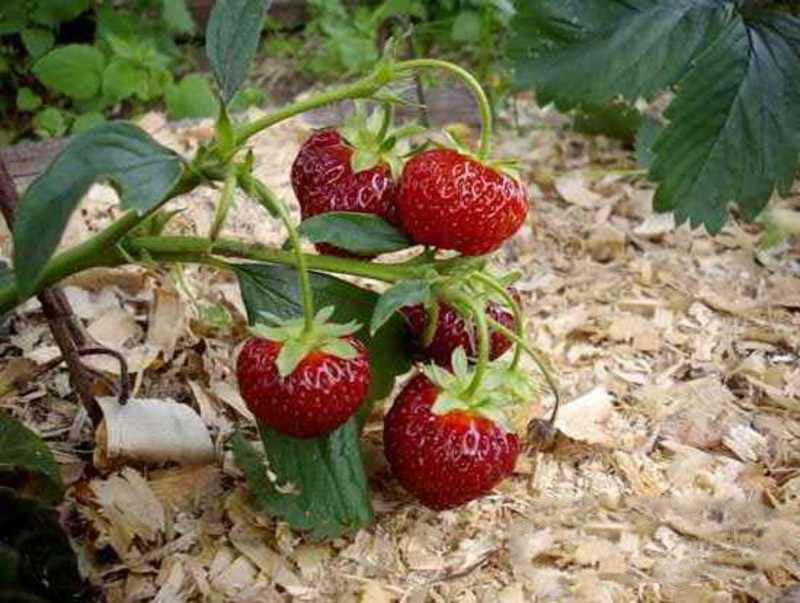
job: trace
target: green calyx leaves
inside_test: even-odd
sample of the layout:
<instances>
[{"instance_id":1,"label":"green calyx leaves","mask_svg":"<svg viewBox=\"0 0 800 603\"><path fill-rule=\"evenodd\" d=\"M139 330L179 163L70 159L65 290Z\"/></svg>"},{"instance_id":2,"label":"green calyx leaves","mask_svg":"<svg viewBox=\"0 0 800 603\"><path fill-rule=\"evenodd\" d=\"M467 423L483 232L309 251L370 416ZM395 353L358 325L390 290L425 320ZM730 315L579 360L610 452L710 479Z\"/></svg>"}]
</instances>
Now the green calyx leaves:
<instances>
[{"instance_id":1,"label":"green calyx leaves","mask_svg":"<svg viewBox=\"0 0 800 603\"><path fill-rule=\"evenodd\" d=\"M259 315L264 322L250 328L252 335L283 344L276 361L280 376L284 378L293 373L302 360L315 351L347 360L355 358L359 353L354 346L343 338L358 331L362 326L354 320L343 325L329 322L334 310L332 305L317 311L311 330L306 329L303 318L284 320L266 312L260 312Z\"/></svg>"},{"instance_id":2,"label":"green calyx leaves","mask_svg":"<svg viewBox=\"0 0 800 603\"><path fill-rule=\"evenodd\" d=\"M370 169L382 164L388 165L395 179L399 178L403 167L403 156L409 149L406 138L426 132L424 127L414 124L391 130L392 112L391 104L387 103L382 111L373 111L369 116L363 103L356 101L354 114L347 118L339 131L342 136L354 150L351 160L351 168L355 174Z\"/></svg>"},{"instance_id":3,"label":"green calyx leaves","mask_svg":"<svg viewBox=\"0 0 800 603\"><path fill-rule=\"evenodd\" d=\"M457 411L477 414L499 425L507 431L511 431L510 411L521 405L527 404L538 395L538 389L520 369L512 369L508 363L496 362L489 366L478 389L471 395L467 394L474 375L474 369L470 367L464 348L460 347L454 351L452 359L452 372L433 364L422 367L423 374L441 390L432 408L433 414L444 415Z\"/></svg>"},{"instance_id":4,"label":"green calyx leaves","mask_svg":"<svg viewBox=\"0 0 800 603\"><path fill-rule=\"evenodd\" d=\"M446 128L441 132L446 140L444 144L436 144L440 148L451 149L456 151L460 154L482 164L483 166L506 175L517 181L520 180L519 162L515 159L496 159L482 158L471 149L461 140L453 129Z\"/></svg>"}]
</instances>

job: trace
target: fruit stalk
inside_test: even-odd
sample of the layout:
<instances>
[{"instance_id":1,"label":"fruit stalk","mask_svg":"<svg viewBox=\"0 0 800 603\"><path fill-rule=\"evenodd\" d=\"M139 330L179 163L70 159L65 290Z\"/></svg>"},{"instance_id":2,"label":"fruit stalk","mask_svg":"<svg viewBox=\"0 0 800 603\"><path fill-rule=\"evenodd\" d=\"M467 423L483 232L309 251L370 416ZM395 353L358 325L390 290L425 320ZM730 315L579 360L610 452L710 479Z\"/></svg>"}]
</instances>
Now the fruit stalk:
<instances>
[{"instance_id":1,"label":"fruit stalk","mask_svg":"<svg viewBox=\"0 0 800 603\"><path fill-rule=\"evenodd\" d=\"M483 273L476 273L475 278L497 292L505 301L511 310L514 318L515 330L521 339L524 335L524 324L521 310L515 299L508 292L503 286L494 279ZM523 349L521 345L517 342L515 348L511 366L512 371L517 368L520 360Z\"/></svg>"},{"instance_id":2,"label":"fruit stalk","mask_svg":"<svg viewBox=\"0 0 800 603\"><path fill-rule=\"evenodd\" d=\"M488 323L485 311L482 305L476 302L466 295L459 293L452 293L448 295L451 301L461 304L469 308L475 320L478 343L478 356L474 375L465 393L466 398L470 398L476 394L479 389L489 364L490 348L490 344Z\"/></svg>"},{"instance_id":3,"label":"fruit stalk","mask_svg":"<svg viewBox=\"0 0 800 603\"><path fill-rule=\"evenodd\" d=\"M246 173L240 177L242 186L245 191L251 191L265 208L272 213L277 213L286 228L295 256L304 317L304 333L309 333L313 330L315 313L312 289L305 254L301 251L300 238L293 224L287 208L281 200L267 187L262 182Z\"/></svg>"},{"instance_id":4,"label":"fruit stalk","mask_svg":"<svg viewBox=\"0 0 800 603\"><path fill-rule=\"evenodd\" d=\"M423 59L414 59L397 63L396 68L397 72L411 71L422 69L441 69L451 72L463 81L473 94L478 104L482 125L480 144L477 156L483 161L489 157L492 129L492 114L491 105L482 86L471 73L457 65L446 61L425 58Z\"/></svg>"},{"instance_id":5,"label":"fruit stalk","mask_svg":"<svg viewBox=\"0 0 800 603\"><path fill-rule=\"evenodd\" d=\"M209 239L213 241L217 239L224 225L232 203L236 187L237 179L237 168L235 164L230 164L227 171L223 188L218 202L216 206L214 220L209 235Z\"/></svg>"}]
</instances>

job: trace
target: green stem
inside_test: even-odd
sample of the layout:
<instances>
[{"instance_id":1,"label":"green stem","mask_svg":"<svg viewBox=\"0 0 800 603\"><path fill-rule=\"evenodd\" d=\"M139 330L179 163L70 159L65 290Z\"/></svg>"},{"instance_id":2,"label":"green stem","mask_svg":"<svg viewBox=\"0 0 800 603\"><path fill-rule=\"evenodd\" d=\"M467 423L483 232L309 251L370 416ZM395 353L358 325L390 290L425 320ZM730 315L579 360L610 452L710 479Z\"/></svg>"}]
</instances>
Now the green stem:
<instances>
[{"instance_id":1,"label":"green stem","mask_svg":"<svg viewBox=\"0 0 800 603\"><path fill-rule=\"evenodd\" d=\"M493 278L483 273L476 273L474 277L501 295L508 306L511 310L514 318L515 330L519 337L523 337L524 331L524 323L521 311L519 305L510 293L499 283ZM522 346L517 342L512 360L511 369L513 370L517 368L521 357Z\"/></svg>"},{"instance_id":2,"label":"green stem","mask_svg":"<svg viewBox=\"0 0 800 603\"><path fill-rule=\"evenodd\" d=\"M209 237L212 241L217 239L224 225L234 197L237 181L237 166L234 164L230 164L227 171L223 188L218 202L215 211L214 221L211 227Z\"/></svg>"},{"instance_id":3,"label":"green stem","mask_svg":"<svg viewBox=\"0 0 800 603\"><path fill-rule=\"evenodd\" d=\"M478 157L483 160L487 159L489 155L492 130L492 114L491 105L485 92L481 85L473 75L459 66L449 62L436 59L414 59L398 63L395 67L398 72L409 71L426 68L447 70L454 74L462 80L472 92L478 104L482 123L481 137Z\"/></svg>"},{"instance_id":4,"label":"green stem","mask_svg":"<svg viewBox=\"0 0 800 603\"><path fill-rule=\"evenodd\" d=\"M287 119L308 111L330 104L351 99L366 98L376 93L393 79L393 70L381 63L372 73L348 85L330 90L306 99L294 102L271 114L244 125L239 130L236 135L236 143L240 145L257 133Z\"/></svg>"},{"instance_id":5,"label":"green stem","mask_svg":"<svg viewBox=\"0 0 800 603\"><path fill-rule=\"evenodd\" d=\"M385 138L393 122L394 112L393 104L387 102L383 104L383 120L381 124L381 127L378 133L377 140L381 143Z\"/></svg>"},{"instance_id":6,"label":"green stem","mask_svg":"<svg viewBox=\"0 0 800 603\"><path fill-rule=\"evenodd\" d=\"M541 358L538 353L531 348L524 339L500 323L489 317L489 322L494 330L499 332L508 338L516 342L533 360L544 377L555 399L555 405L549 421L552 425L555 422L560 405L560 393L555 381L545 363Z\"/></svg>"},{"instance_id":7,"label":"green stem","mask_svg":"<svg viewBox=\"0 0 800 603\"><path fill-rule=\"evenodd\" d=\"M466 295L462 293L451 293L446 294L445 296L456 302L460 302L469 308L475 320L477 329L478 349L478 356L474 375L467 389L464 393L468 399L474 396L480 387L484 376L489 366L490 344L488 324L487 317L483 306Z\"/></svg>"},{"instance_id":8,"label":"green stem","mask_svg":"<svg viewBox=\"0 0 800 603\"><path fill-rule=\"evenodd\" d=\"M157 260L195 262L209 264L208 260L216 256L241 259L297 267L297 257L295 253L243 241L222 238L213 242L201 237L138 237L126 241L125 248L132 254L145 254ZM348 275L391 283L403 280L424 278L425 274L430 270L430 266L417 266L406 264L381 264L348 258L311 254L304 254L304 261L309 269L317 271Z\"/></svg>"},{"instance_id":9,"label":"green stem","mask_svg":"<svg viewBox=\"0 0 800 603\"><path fill-rule=\"evenodd\" d=\"M244 190L251 191L270 213L277 212L287 231L295 256L304 317L304 333L309 333L313 330L315 313L312 288L305 255L302 251L299 234L293 224L288 210L283 202L267 187L262 182L248 174L243 174L241 178Z\"/></svg>"}]
</instances>

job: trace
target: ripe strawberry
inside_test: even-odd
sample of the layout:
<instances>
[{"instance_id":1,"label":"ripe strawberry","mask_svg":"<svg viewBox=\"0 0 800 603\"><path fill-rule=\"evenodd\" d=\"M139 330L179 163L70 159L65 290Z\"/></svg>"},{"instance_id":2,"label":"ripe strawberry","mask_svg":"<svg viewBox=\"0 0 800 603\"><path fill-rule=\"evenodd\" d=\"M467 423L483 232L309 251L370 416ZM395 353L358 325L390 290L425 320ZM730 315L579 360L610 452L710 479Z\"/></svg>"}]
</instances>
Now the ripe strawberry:
<instances>
[{"instance_id":1,"label":"ripe strawberry","mask_svg":"<svg viewBox=\"0 0 800 603\"><path fill-rule=\"evenodd\" d=\"M444 414L436 414L431 410L441 390L423 374L414 377L404 388L384 420L384 440L385 454L393 472L404 488L433 510L442 510L458 506L486 494L513 470L520 447L517 436L507 431L488 418L470 410L452 410Z\"/></svg>"},{"instance_id":2,"label":"ripe strawberry","mask_svg":"<svg viewBox=\"0 0 800 603\"><path fill-rule=\"evenodd\" d=\"M291 172L291 182L300 206L303 220L326 212L341 211L374 214L392 223L396 223L396 188L389 165L382 162L362 171L354 172L351 162L355 149L346 142L336 130L328 129L316 132L302 146L293 164ZM327 244L322 244L318 246L319 252L348 256L353 254Z\"/></svg>"},{"instance_id":3,"label":"ripe strawberry","mask_svg":"<svg viewBox=\"0 0 800 603\"><path fill-rule=\"evenodd\" d=\"M452 249L468 256L482 255L496 250L522 226L528 209L527 195L523 185L512 177L452 149L433 149L421 153L409 160L404 169L399 184L397 199L399 216L402 227L416 243L444 249Z\"/></svg>"},{"instance_id":4,"label":"ripe strawberry","mask_svg":"<svg viewBox=\"0 0 800 603\"><path fill-rule=\"evenodd\" d=\"M353 358L344 358L317 348L303 357L289 375L281 377L277 360L284 343L256 337L249 339L238 356L237 376L240 392L248 407L260 422L286 435L298 438L310 438L322 435L342 425L354 414L366 397L370 380L368 356L365 346L354 337L346 336L338 340L349 345L357 351Z\"/></svg>"},{"instance_id":5,"label":"ripe strawberry","mask_svg":"<svg viewBox=\"0 0 800 603\"><path fill-rule=\"evenodd\" d=\"M440 302L436 331L430 344L424 348L421 342L428 321L426 309L421 305L409 306L401 310L422 356L446 368L451 367L451 360L454 350L463 346L468 357L474 358L477 353L477 338L474 326L451 306ZM487 315L509 329L514 329L514 317L509 309L491 300L487 307ZM510 340L498 332L490 331L490 359L493 360L503 355L513 345ZM518 297L517 291L511 290L512 295Z\"/></svg>"}]
</instances>

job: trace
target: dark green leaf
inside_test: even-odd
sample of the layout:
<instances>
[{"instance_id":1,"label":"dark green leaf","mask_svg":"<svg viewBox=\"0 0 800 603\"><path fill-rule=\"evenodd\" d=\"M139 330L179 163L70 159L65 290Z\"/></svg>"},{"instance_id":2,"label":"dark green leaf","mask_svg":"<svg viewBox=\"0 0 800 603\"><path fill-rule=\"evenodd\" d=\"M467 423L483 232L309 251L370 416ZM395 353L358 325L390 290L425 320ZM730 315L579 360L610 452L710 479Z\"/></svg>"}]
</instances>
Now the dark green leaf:
<instances>
[{"instance_id":1,"label":"dark green leaf","mask_svg":"<svg viewBox=\"0 0 800 603\"><path fill-rule=\"evenodd\" d=\"M59 469L49 448L35 433L17 421L0 413L0 481L4 481L11 474L23 473L23 491L47 503L58 503L63 495L64 488Z\"/></svg>"},{"instance_id":2,"label":"dark green leaf","mask_svg":"<svg viewBox=\"0 0 800 603\"><path fill-rule=\"evenodd\" d=\"M194 33L194 22L187 8L185 0L163 0L163 17L165 22L171 30L180 33L189 34Z\"/></svg>"},{"instance_id":3,"label":"dark green leaf","mask_svg":"<svg viewBox=\"0 0 800 603\"><path fill-rule=\"evenodd\" d=\"M550 26L557 29L562 26L561 43L578 40L575 44L532 60L538 51L517 47L515 57L515 81L519 88L535 87L547 97L569 107L577 101L590 104L601 104L620 96L634 100L641 96L648 97L672 84L685 73L691 61L708 47L731 20L733 12L731 2L719 0L592 0L584 4L593 6L601 2L608 6L623 5L619 10L596 9L607 18L604 28L601 21L592 24L596 29L584 34L580 25L569 24L558 18ZM525 30L532 13L539 13L538 3L531 2L522 7L516 22L518 40L526 36L532 39L532 32Z\"/></svg>"},{"instance_id":4,"label":"dark green leaf","mask_svg":"<svg viewBox=\"0 0 800 603\"><path fill-rule=\"evenodd\" d=\"M590 135L596 135L600 134L629 143L633 143L638 129L642 122L642 117L639 111L625 103L609 103L599 106L591 106L583 104L576 108L574 127L576 131Z\"/></svg>"},{"instance_id":5,"label":"dark green leaf","mask_svg":"<svg viewBox=\"0 0 800 603\"><path fill-rule=\"evenodd\" d=\"M361 458L356 420L352 418L348 423L323 438L304 440L286 437L267 427L259 427L270 473L276 476L274 484L268 477L263 457L237 433L233 440L233 449L236 462L245 472L253 501L264 512L288 522L294 529L308 531L315 538L332 538L355 531L370 524L373 516L367 483ZM292 489L286 494L287 485Z\"/></svg>"},{"instance_id":6,"label":"dark green leaf","mask_svg":"<svg viewBox=\"0 0 800 603\"><path fill-rule=\"evenodd\" d=\"M0 600L4 603L84 603L90 599L88 590L79 573L76 555L59 523L56 510L42 505L33 500L20 497L12 489L0 487Z\"/></svg>"},{"instance_id":7,"label":"dark green leaf","mask_svg":"<svg viewBox=\"0 0 800 603\"><path fill-rule=\"evenodd\" d=\"M765 206L775 189L788 190L794 178L800 146L800 19L777 13L754 13L746 21L739 19L731 22L712 47L696 60L695 66L680 83L678 95L666 113L669 125L654 144L656 158L651 168L651 177L659 183L654 202L657 211L674 211L678 223L704 224L711 233L719 232L727 217L727 203L735 201L746 219L754 219Z\"/></svg>"},{"instance_id":8,"label":"dark green leaf","mask_svg":"<svg viewBox=\"0 0 800 603\"><path fill-rule=\"evenodd\" d=\"M428 282L420 280L410 280L401 282L393 286L382 294L377 303L370 324L370 333L374 335L399 308L427 303L431 295L431 288Z\"/></svg>"},{"instance_id":9,"label":"dark green leaf","mask_svg":"<svg viewBox=\"0 0 800 603\"><path fill-rule=\"evenodd\" d=\"M0 5L0 36L18 33L24 29L28 21L27 16L27 12L28 6L22 2L2 2Z\"/></svg>"},{"instance_id":10,"label":"dark green leaf","mask_svg":"<svg viewBox=\"0 0 800 603\"><path fill-rule=\"evenodd\" d=\"M212 70L218 83L223 101L227 105L239 87L244 82L251 63L256 53L265 16L272 0L217 0L211 14L206 33L206 50Z\"/></svg>"},{"instance_id":11,"label":"dark green leaf","mask_svg":"<svg viewBox=\"0 0 800 603\"><path fill-rule=\"evenodd\" d=\"M55 40L53 33L49 30L41 28L27 28L21 32L21 38L26 50L31 57L35 59L39 57L52 48Z\"/></svg>"},{"instance_id":12,"label":"dark green leaf","mask_svg":"<svg viewBox=\"0 0 800 603\"><path fill-rule=\"evenodd\" d=\"M302 222L298 230L303 236L315 243L328 243L356 254L369 256L398 251L414 245L402 231L375 215L351 212L331 212L317 215Z\"/></svg>"},{"instance_id":13,"label":"dark green leaf","mask_svg":"<svg viewBox=\"0 0 800 603\"><path fill-rule=\"evenodd\" d=\"M166 198L181 176L182 166L179 156L172 151L158 144L139 128L123 122L113 122L95 128L72 139L46 170L27 189L18 210L14 231L14 254L18 283L22 294L27 294L35 288L44 267L57 247L70 216L92 183L107 179L119 192L123 209L134 209L142 214L154 208Z\"/></svg>"},{"instance_id":14,"label":"dark green leaf","mask_svg":"<svg viewBox=\"0 0 800 603\"><path fill-rule=\"evenodd\" d=\"M100 90L105 62L103 54L97 49L91 46L78 44L72 44L56 48L37 61L33 67L32 71L46 87L75 99L87 99L96 95Z\"/></svg>"},{"instance_id":15,"label":"dark green leaf","mask_svg":"<svg viewBox=\"0 0 800 603\"><path fill-rule=\"evenodd\" d=\"M191 74L184 77L179 84L170 86L166 93L166 102L169 116L174 119L210 117L216 116L219 110L219 103L207 79L199 74Z\"/></svg>"}]
</instances>

